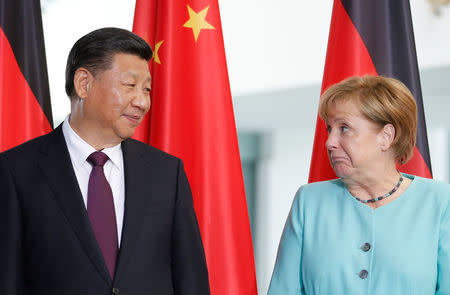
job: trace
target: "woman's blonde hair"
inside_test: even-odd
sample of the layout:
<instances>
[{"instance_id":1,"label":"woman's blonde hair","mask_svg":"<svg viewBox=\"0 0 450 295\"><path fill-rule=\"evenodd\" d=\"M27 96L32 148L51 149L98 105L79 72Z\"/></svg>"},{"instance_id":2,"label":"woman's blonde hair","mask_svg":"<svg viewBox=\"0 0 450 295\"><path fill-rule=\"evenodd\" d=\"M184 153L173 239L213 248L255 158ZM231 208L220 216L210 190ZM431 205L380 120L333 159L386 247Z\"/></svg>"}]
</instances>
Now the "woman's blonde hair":
<instances>
[{"instance_id":1,"label":"woman's blonde hair","mask_svg":"<svg viewBox=\"0 0 450 295\"><path fill-rule=\"evenodd\" d=\"M387 124L392 124L395 129L395 136L392 144L395 160L400 164L406 163L412 156L414 147L416 142L417 124L417 108L414 97L407 87L400 81L396 79L380 76L367 75L360 77L356 76L348 78L328 88L321 96L319 106L319 116L326 121L331 107L336 104L348 101L354 102L358 106L362 114L369 120L379 125L381 128Z\"/></svg>"}]
</instances>

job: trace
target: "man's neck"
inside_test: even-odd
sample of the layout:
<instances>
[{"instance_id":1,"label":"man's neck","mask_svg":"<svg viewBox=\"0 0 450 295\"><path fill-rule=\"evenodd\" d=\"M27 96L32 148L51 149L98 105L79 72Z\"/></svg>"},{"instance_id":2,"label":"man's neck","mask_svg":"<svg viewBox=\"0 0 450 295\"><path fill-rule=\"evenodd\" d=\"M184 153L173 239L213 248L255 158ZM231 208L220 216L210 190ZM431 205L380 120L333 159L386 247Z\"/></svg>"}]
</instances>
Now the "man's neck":
<instances>
[{"instance_id":1,"label":"man's neck","mask_svg":"<svg viewBox=\"0 0 450 295\"><path fill-rule=\"evenodd\" d=\"M121 143L122 139L117 138L116 140L106 139L98 135L103 133L97 131L96 133L95 128L90 127L88 122L84 122L80 120L77 120L76 115L71 114L68 121L69 125L76 134L87 143L91 146L98 151L111 147L115 146Z\"/></svg>"}]
</instances>

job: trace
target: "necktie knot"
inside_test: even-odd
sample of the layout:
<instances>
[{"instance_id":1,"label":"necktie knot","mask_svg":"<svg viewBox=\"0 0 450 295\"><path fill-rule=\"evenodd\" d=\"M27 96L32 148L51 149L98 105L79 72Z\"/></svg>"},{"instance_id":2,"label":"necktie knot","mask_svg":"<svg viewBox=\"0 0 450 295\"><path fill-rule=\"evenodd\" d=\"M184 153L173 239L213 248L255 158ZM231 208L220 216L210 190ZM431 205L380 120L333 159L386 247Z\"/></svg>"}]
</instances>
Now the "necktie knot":
<instances>
[{"instance_id":1,"label":"necktie knot","mask_svg":"<svg viewBox=\"0 0 450 295\"><path fill-rule=\"evenodd\" d=\"M109 158L106 154L102 152L96 151L89 155L89 156L87 159L91 164L95 166L99 166L103 167L106 162Z\"/></svg>"}]
</instances>

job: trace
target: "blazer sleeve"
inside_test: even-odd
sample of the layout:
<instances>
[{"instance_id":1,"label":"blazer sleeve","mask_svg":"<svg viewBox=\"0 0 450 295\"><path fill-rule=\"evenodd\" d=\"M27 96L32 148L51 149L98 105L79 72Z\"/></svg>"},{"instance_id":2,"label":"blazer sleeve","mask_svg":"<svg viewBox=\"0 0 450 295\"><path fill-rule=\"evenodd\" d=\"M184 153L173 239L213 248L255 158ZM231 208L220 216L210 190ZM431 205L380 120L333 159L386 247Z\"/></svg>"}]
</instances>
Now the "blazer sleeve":
<instances>
[{"instance_id":1,"label":"blazer sleeve","mask_svg":"<svg viewBox=\"0 0 450 295\"><path fill-rule=\"evenodd\" d=\"M22 228L20 205L11 174L3 160L0 156L0 234L2 238L0 245L0 294L5 295L20 295L25 294L26 290L25 279L23 242L22 237L23 233Z\"/></svg>"},{"instance_id":2,"label":"blazer sleeve","mask_svg":"<svg viewBox=\"0 0 450 295\"><path fill-rule=\"evenodd\" d=\"M443 215L442 220L440 226L440 232L438 250L438 276L436 290L436 295L446 295L450 294L450 207L450 201Z\"/></svg>"},{"instance_id":3,"label":"blazer sleeve","mask_svg":"<svg viewBox=\"0 0 450 295\"><path fill-rule=\"evenodd\" d=\"M200 232L195 212L193 206L192 193L181 160L179 160L177 182L177 192L175 208L173 233L172 234L172 259L173 281L174 290L175 294L191 295L209 295L210 293L208 274L203 246Z\"/></svg>"},{"instance_id":4,"label":"blazer sleeve","mask_svg":"<svg viewBox=\"0 0 450 295\"><path fill-rule=\"evenodd\" d=\"M303 220L300 203L301 187L295 197L288 217L286 221L285 225L279 246L277 257L269 288L268 295L304 295L301 268L303 232Z\"/></svg>"}]
</instances>

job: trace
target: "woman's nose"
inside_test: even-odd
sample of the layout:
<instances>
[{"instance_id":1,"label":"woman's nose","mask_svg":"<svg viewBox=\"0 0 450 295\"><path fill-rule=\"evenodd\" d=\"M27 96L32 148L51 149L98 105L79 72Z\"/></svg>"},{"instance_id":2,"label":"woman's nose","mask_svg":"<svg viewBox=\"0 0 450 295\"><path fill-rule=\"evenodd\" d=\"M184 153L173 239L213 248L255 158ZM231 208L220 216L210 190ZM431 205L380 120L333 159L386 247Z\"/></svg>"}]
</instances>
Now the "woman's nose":
<instances>
[{"instance_id":1,"label":"woman's nose","mask_svg":"<svg viewBox=\"0 0 450 295\"><path fill-rule=\"evenodd\" d=\"M330 132L328 135L328 137L326 143L325 143L327 150L330 150L337 147L338 140L336 134L334 132Z\"/></svg>"}]
</instances>

